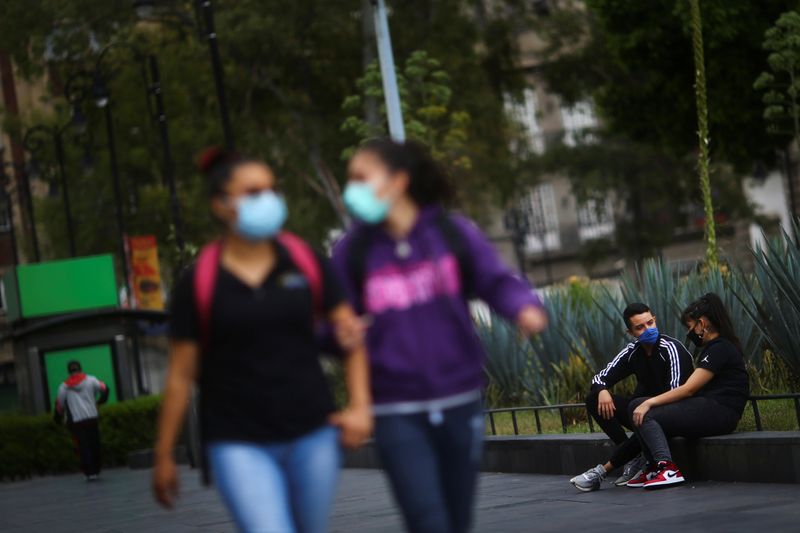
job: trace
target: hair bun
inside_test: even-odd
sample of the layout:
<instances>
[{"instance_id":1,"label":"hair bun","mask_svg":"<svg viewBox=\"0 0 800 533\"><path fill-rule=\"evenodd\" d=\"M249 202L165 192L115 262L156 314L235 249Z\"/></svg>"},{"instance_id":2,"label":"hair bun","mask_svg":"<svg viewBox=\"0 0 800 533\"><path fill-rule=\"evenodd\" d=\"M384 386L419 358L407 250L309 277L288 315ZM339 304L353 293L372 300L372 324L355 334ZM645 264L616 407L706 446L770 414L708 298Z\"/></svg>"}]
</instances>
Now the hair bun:
<instances>
[{"instance_id":1,"label":"hair bun","mask_svg":"<svg viewBox=\"0 0 800 533\"><path fill-rule=\"evenodd\" d=\"M208 173L212 168L221 163L235 159L236 155L220 146L216 145L204 149L199 155L197 159L197 168L204 173Z\"/></svg>"}]
</instances>

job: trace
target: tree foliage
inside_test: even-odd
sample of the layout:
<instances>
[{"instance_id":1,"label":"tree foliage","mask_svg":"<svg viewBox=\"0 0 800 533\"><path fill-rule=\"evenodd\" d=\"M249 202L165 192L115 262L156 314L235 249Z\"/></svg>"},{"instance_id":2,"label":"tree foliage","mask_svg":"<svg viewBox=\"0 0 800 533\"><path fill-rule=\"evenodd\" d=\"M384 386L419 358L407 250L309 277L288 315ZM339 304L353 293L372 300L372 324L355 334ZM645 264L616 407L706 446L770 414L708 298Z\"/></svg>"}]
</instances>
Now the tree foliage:
<instances>
[{"instance_id":1,"label":"tree foliage","mask_svg":"<svg viewBox=\"0 0 800 533\"><path fill-rule=\"evenodd\" d=\"M548 43L547 56L542 72L550 88L568 99L593 98L606 127L613 133L656 147L680 158L696 149L696 117L693 91L694 77L689 1L657 0L646 2L634 0L584 0L585 9L557 13L539 26ZM711 158L736 164L739 169L749 170L756 159L771 160L775 139L766 135L759 96L751 90L752 82L764 68L766 57L761 41L763 35L781 13L796 7L795 0L763 0L756 2L731 2L727 0L703 0L700 7L703 21L708 101L713 103L709 110L709 121Z\"/></svg>"},{"instance_id":2,"label":"tree foliage","mask_svg":"<svg viewBox=\"0 0 800 533\"><path fill-rule=\"evenodd\" d=\"M278 176L289 202L291 228L318 243L340 222L339 188L345 172L341 152L357 140L341 134L340 125L356 111L341 109L345 98L358 92L356 81L364 75L362 21L366 15L353 0L218 0L213 2L229 105L238 151L268 160ZM63 83L76 70L93 70L99 51L112 42L131 43L142 53L158 55L186 236L194 249L216 231L206 210L205 185L194 167L194 158L206 145L221 144L222 137L207 44L198 31L191 0L164 1L156 21L139 22L129 0L70 0L6 0L0 4L0 46L11 54L21 77L48 81L41 110L24 112L18 123L6 119L6 127L17 139L30 126L41 121L60 126L69 122L71 111L63 96ZM411 130L434 142L437 149L458 155L469 152L469 166L462 164L466 196L480 195L482 199L508 194L509 158L501 89L518 78L507 66L514 64L515 40L509 16L495 16L478 25L474 16L477 3L465 0L419 0L392 3L390 20L397 64L405 64L409 95L421 87L438 85L428 104L407 103L417 111ZM141 69L131 52L123 46L107 54L102 66L109 83L123 189L123 211L129 234L150 233L157 235L165 262L176 263L175 253L166 249L174 239L162 169L162 150L141 78ZM67 137L67 180L72 199L79 255L117 251L117 239L105 126L102 113L87 100L84 104L89 133L76 141L70 128ZM63 205L58 194L37 201L37 218L47 241L46 260L67 255ZM438 139L441 120L453 125ZM41 166L52 168L55 162L44 153ZM426 50L429 58L411 57L416 50ZM446 117L439 114L446 99ZM435 56L442 68L430 62Z\"/></svg>"},{"instance_id":3,"label":"tree foliage","mask_svg":"<svg viewBox=\"0 0 800 533\"><path fill-rule=\"evenodd\" d=\"M753 84L756 90L763 92L764 118L768 123L768 132L785 137L788 133L796 139L800 139L800 12L790 11L781 15L773 26L765 32L763 47L769 52L768 61L769 71L762 72Z\"/></svg>"},{"instance_id":4,"label":"tree foliage","mask_svg":"<svg viewBox=\"0 0 800 533\"><path fill-rule=\"evenodd\" d=\"M406 132L408 137L424 143L430 148L434 157L449 168L450 172L467 171L471 170L471 161L467 151L470 117L468 113L450 109L453 91L450 86L451 79L447 72L442 69L439 61L431 57L424 51L415 51L407 58L403 71L396 74ZM385 102L380 69L377 62L373 62L367 68L364 76L356 82L360 94L348 96L343 103L343 109L351 113L342 124L342 131L351 134L360 142L372 137L388 134L386 104L380 106L379 122L373 125L362 116L366 98L373 98L380 102ZM350 146L343 151L342 158L348 160L358 146Z\"/></svg>"}]
</instances>

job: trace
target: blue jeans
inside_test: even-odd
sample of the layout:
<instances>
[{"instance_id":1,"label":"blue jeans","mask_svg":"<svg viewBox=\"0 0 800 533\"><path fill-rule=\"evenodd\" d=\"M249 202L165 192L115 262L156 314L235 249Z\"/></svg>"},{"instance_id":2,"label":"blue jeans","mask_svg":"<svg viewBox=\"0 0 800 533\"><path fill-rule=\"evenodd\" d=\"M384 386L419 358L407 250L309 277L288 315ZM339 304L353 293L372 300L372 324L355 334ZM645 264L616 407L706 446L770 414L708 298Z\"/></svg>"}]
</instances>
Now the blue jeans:
<instances>
[{"instance_id":1,"label":"blue jeans","mask_svg":"<svg viewBox=\"0 0 800 533\"><path fill-rule=\"evenodd\" d=\"M375 436L377 449L383 466L388 475L395 498L402 511L407 529L413 533L461 533L468 530L471 522L474 497L483 446L484 420L481 401L476 401L439 412L402 415L384 415L376 418Z\"/></svg>"},{"instance_id":2,"label":"blue jeans","mask_svg":"<svg viewBox=\"0 0 800 533\"><path fill-rule=\"evenodd\" d=\"M292 441L273 443L262 443L215 441L209 444L207 453L214 482L240 530L246 533L254 532L285 533L293 532L320 533L327 531L329 512L332 505L341 462L341 451L338 440L338 430L328 425Z\"/></svg>"}]
</instances>

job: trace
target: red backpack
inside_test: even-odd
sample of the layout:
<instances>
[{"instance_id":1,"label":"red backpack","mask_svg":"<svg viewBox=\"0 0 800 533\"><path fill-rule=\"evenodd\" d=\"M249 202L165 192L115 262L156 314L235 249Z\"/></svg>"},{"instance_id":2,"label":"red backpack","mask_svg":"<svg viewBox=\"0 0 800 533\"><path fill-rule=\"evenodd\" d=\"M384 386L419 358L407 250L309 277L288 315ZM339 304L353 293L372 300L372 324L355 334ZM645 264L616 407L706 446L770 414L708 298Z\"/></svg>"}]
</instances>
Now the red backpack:
<instances>
[{"instance_id":1,"label":"red backpack","mask_svg":"<svg viewBox=\"0 0 800 533\"><path fill-rule=\"evenodd\" d=\"M202 345L206 350L209 345L211 336L210 326L212 302L219 268L219 264L222 247L222 241L218 240L207 244L201 251L196 262L194 278L194 293L198 319L202 337ZM316 255L310 246L298 236L284 231L279 234L276 239L278 243L286 249L292 261L307 280L311 291L314 313L315 317L321 316L323 312L323 284L321 268Z\"/></svg>"}]
</instances>

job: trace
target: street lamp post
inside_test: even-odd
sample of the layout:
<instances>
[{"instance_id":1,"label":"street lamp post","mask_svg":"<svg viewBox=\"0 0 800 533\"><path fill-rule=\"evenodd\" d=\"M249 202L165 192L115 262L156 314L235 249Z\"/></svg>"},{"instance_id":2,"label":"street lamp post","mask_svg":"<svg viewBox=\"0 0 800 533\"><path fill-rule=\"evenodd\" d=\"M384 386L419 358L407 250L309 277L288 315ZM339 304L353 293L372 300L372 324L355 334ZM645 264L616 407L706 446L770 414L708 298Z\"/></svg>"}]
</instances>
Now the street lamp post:
<instances>
[{"instance_id":1,"label":"street lamp post","mask_svg":"<svg viewBox=\"0 0 800 533\"><path fill-rule=\"evenodd\" d=\"M219 51L217 36L215 27L213 7L210 0L196 0L196 9L202 13L205 33L209 48L219 109L223 131L225 145L228 150L233 150L235 145L234 140L227 103L223 69Z\"/></svg>"},{"instance_id":2,"label":"street lamp post","mask_svg":"<svg viewBox=\"0 0 800 533\"><path fill-rule=\"evenodd\" d=\"M150 82L149 91L155 97L156 107L156 119L158 124L163 153L163 171L169 190L171 211L174 227L176 243L180 252L179 262L183 261L185 242L183 234L183 227L176 185L174 162L172 157L168 126L163 99L163 95L157 59L152 53L148 58L150 74Z\"/></svg>"},{"instance_id":3,"label":"street lamp post","mask_svg":"<svg viewBox=\"0 0 800 533\"><path fill-rule=\"evenodd\" d=\"M163 175L169 190L171 211L175 232L176 242L183 258L185 246L185 242L175 179L174 161L172 157L168 126L157 58L151 54L145 58L135 47L123 42L107 45L98 55L93 72L81 71L73 75L69 80L90 80L91 90L83 90L79 96L68 94L68 98L73 105L73 119L80 117L77 104L90 93L95 105L103 111L114 194L116 223L119 236L119 249L126 296L131 296L126 239L127 235L122 196L122 183L119 169L112 107L113 103L111 95L103 69L103 63L109 51L115 48L123 47L129 49L141 67L143 81L146 91L148 112L151 112L150 97L154 98L156 106L155 117L159 131L163 153Z\"/></svg>"},{"instance_id":4,"label":"street lamp post","mask_svg":"<svg viewBox=\"0 0 800 533\"><path fill-rule=\"evenodd\" d=\"M208 44L213 76L225 147L229 150L233 150L235 146L233 130L231 124L224 80L224 72L220 54L213 7L211 0L194 0L195 20L191 19L182 9L170 6L168 2L156 0L133 0L133 6L139 18L143 20L157 20L163 15L170 16L178 19L184 26L194 26L198 29L199 37L206 40Z\"/></svg>"},{"instance_id":5,"label":"street lamp post","mask_svg":"<svg viewBox=\"0 0 800 533\"><path fill-rule=\"evenodd\" d=\"M53 128L43 125L37 125L29 129L25 134L23 138L23 147L34 157L44 148L44 141L43 137L50 137L53 143L58 167L59 179L61 184L62 192L68 236L70 256L75 258L76 254L76 249L73 222L71 212L68 186L65 168L65 157L63 139L63 135L69 123L64 126L59 128Z\"/></svg>"},{"instance_id":6,"label":"street lamp post","mask_svg":"<svg viewBox=\"0 0 800 533\"><path fill-rule=\"evenodd\" d=\"M391 137L398 142L404 142L406 135L402 114L401 105L395 71L394 59L385 0L372 0L375 30L382 78L386 104L386 109Z\"/></svg>"},{"instance_id":7,"label":"street lamp post","mask_svg":"<svg viewBox=\"0 0 800 533\"><path fill-rule=\"evenodd\" d=\"M175 237L182 259L185 249L185 242L176 182L174 161L172 155L168 124L164 101L158 61L155 55L149 53L145 58L136 47L124 42L118 42L109 45L101 51L96 61L94 76L93 92L96 104L105 104L100 106L106 109L106 114L110 114L110 93L102 73L102 63L106 55L111 49L123 47L131 52L135 61L141 66L141 73L146 92L148 111L152 113L151 102L151 96L155 101L155 119L159 132L163 154L163 175L169 191L171 215L175 233ZM109 145L110 152L113 147Z\"/></svg>"},{"instance_id":8,"label":"street lamp post","mask_svg":"<svg viewBox=\"0 0 800 533\"><path fill-rule=\"evenodd\" d=\"M109 92L104 79L100 70L96 66L94 74L93 96L97 107L103 110L105 122L114 196L116 223L119 236L118 243L126 300L130 301L131 296L126 239L127 234L123 207L121 182L118 165L115 136L113 124L112 105ZM98 63L103 56L98 57Z\"/></svg>"},{"instance_id":9,"label":"street lamp post","mask_svg":"<svg viewBox=\"0 0 800 533\"><path fill-rule=\"evenodd\" d=\"M69 94L74 106L73 125L83 127L83 115L76 112L80 103L91 96L97 108L103 109L107 134L107 138L114 196L116 222L118 234L118 249L122 272L126 298L130 298L130 289L128 265L126 247L126 230L121 193L121 186L118 166L110 98L108 90L100 68L109 46L98 57L93 72L79 71L69 77L71 83L82 82L82 89L76 94Z\"/></svg>"}]
</instances>

